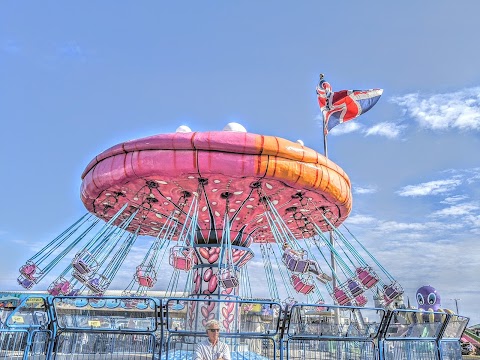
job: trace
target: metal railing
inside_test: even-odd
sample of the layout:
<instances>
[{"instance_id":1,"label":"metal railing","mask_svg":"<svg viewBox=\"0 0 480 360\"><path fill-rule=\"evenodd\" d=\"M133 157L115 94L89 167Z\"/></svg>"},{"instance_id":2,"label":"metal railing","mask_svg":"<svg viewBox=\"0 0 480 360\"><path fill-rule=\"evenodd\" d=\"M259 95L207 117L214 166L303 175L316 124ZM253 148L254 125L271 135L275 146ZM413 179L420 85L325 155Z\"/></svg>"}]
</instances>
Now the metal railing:
<instances>
[{"instance_id":1,"label":"metal railing","mask_svg":"<svg viewBox=\"0 0 480 360\"><path fill-rule=\"evenodd\" d=\"M150 298L106 297L63 297L37 296L23 301L5 320L5 328L0 329L0 359L81 359L182 359L189 360L193 358L196 344L207 339L204 325L207 319L215 318L221 322L221 340L229 346L233 359L328 360L461 360L460 338L468 323L468 318L441 312L425 312L414 310L401 310L387 311L383 309L346 306L310 304L297 304L284 308L277 302L248 300L181 298L158 299Z\"/></svg>"}]
</instances>

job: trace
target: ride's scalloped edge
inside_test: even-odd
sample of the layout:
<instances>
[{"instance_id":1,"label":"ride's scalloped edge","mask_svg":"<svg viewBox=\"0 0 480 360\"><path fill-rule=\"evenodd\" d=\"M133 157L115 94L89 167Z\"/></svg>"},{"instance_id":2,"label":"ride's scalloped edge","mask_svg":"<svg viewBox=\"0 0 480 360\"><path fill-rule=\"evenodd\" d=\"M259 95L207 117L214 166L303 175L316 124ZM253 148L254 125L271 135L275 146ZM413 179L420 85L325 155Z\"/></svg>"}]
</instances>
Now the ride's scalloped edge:
<instances>
[{"instance_id":1,"label":"ride's scalloped edge","mask_svg":"<svg viewBox=\"0 0 480 360\"><path fill-rule=\"evenodd\" d=\"M88 164L81 177L83 179L92 168L105 159L116 155L147 150L198 150L255 155L269 155L290 160L294 160L306 163L311 163L325 166L335 171L351 186L349 178L343 170L336 164L314 150L297 143L279 137L239 132L212 131L210 132L175 133L165 134L160 134L140 139L128 141L114 146L110 148L98 155Z\"/></svg>"}]
</instances>

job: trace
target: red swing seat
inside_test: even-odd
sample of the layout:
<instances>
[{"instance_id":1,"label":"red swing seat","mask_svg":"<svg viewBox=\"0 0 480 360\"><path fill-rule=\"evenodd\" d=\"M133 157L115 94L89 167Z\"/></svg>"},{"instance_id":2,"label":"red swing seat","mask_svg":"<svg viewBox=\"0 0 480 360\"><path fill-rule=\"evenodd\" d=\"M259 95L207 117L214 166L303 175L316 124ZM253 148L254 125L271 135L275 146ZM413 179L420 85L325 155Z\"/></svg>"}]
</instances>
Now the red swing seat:
<instances>
[{"instance_id":1,"label":"red swing seat","mask_svg":"<svg viewBox=\"0 0 480 360\"><path fill-rule=\"evenodd\" d=\"M357 277L358 279L366 289L368 289L372 287L379 281L379 277L378 276L371 267L367 266L366 267L358 268L356 270Z\"/></svg>"},{"instance_id":2,"label":"red swing seat","mask_svg":"<svg viewBox=\"0 0 480 360\"><path fill-rule=\"evenodd\" d=\"M62 277L60 277L60 278L50 285L47 290L50 294L54 296L63 295L69 295L71 291L71 283L67 280Z\"/></svg>"},{"instance_id":3,"label":"red swing seat","mask_svg":"<svg viewBox=\"0 0 480 360\"><path fill-rule=\"evenodd\" d=\"M35 279L34 275L35 275L37 271L37 267L34 263L28 262L26 264L22 266L19 270L22 275L26 278L30 280L35 281Z\"/></svg>"},{"instance_id":4,"label":"red swing seat","mask_svg":"<svg viewBox=\"0 0 480 360\"><path fill-rule=\"evenodd\" d=\"M142 266L138 266L136 269L136 274L135 274L137 282L142 286L150 288L152 288L156 282L157 278L156 273L153 269L149 271L150 270L146 270L142 269ZM152 267L148 267L146 268L150 268Z\"/></svg>"},{"instance_id":5,"label":"red swing seat","mask_svg":"<svg viewBox=\"0 0 480 360\"><path fill-rule=\"evenodd\" d=\"M308 281L308 279L303 279L301 278L297 275L292 275L291 278L292 284L295 290L299 293L305 294L306 295L310 293L314 290L315 286L314 284Z\"/></svg>"},{"instance_id":6,"label":"red swing seat","mask_svg":"<svg viewBox=\"0 0 480 360\"><path fill-rule=\"evenodd\" d=\"M170 265L174 267L175 269L187 271L191 270L194 264L195 254L193 248L181 246L175 246L171 248L170 253L169 261Z\"/></svg>"},{"instance_id":7,"label":"red swing seat","mask_svg":"<svg viewBox=\"0 0 480 360\"><path fill-rule=\"evenodd\" d=\"M332 293L332 297L337 304L342 305L351 305L351 300L352 300L343 289L337 286L337 287L334 288Z\"/></svg>"},{"instance_id":8,"label":"red swing seat","mask_svg":"<svg viewBox=\"0 0 480 360\"><path fill-rule=\"evenodd\" d=\"M327 307L323 306L317 306L316 309L316 311L321 312L327 311ZM318 300L316 303L316 304L323 305L325 304L325 301L323 300Z\"/></svg>"},{"instance_id":9,"label":"red swing seat","mask_svg":"<svg viewBox=\"0 0 480 360\"><path fill-rule=\"evenodd\" d=\"M354 302L356 306L358 306L362 307L366 305L368 301L367 297L365 295L361 294L359 296L355 297Z\"/></svg>"}]
</instances>

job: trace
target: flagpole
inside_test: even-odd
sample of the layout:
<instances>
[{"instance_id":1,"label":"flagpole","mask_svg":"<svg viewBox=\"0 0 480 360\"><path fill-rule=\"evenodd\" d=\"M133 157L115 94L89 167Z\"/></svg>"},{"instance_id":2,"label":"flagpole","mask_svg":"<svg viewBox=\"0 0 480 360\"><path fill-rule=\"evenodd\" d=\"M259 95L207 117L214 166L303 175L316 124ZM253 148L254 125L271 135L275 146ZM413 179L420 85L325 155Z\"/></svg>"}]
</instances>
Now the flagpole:
<instances>
[{"instance_id":1,"label":"flagpole","mask_svg":"<svg viewBox=\"0 0 480 360\"><path fill-rule=\"evenodd\" d=\"M328 159L327 131L326 117L324 112L325 111L321 110L322 115L323 133L324 156ZM334 290L337 285L336 272L336 263L334 253L332 250L330 259L331 261L330 265L332 272L332 286ZM329 238L332 249L334 248L334 241L333 230L329 230ZM340 319L340 314L338 310L339 309L335 309L335 316L337 321L339 325ZM324 74L320 74L320 81L324 79Z\"/></svg>"}]
</instances>

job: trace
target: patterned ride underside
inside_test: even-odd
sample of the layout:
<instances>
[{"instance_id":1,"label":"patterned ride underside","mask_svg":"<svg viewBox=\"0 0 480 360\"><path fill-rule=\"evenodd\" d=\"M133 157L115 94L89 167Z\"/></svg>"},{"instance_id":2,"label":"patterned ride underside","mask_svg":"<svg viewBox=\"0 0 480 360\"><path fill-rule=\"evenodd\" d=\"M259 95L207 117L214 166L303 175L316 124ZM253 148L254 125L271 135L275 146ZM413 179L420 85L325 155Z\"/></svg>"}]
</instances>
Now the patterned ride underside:
<instances>
[{"instance_id":1,"label":"patterned ride underside","mask_svg":"<svg viewBox=\"0 0 480 360\"><path fill-rule=\"evenodd\" d=\"M108 220L126 203L130 205L117 223L135 211L139 211L127 230L134 232L140 225L140 235L157 236L166 220L173 215L180 225L184 223L193 197L198 197L198 229L195 241L200 244L218 243L221 238L225 213L230 218L232 245L248 246L252 242L270 242L274 241L265 213L267 206L274 207L280 216L297 238L312 236L316 225L323 231L330 230L321 214L326 212L336 226L346 219L351 209L351 192L349 178L337 165L311 149L280 138L245 133L225 132L207 132L209 133L164 134L116 145L98 156L88 165L83 175L81 197L87 209L101 218ZM176 239L178 233L171 238Z\"/></svg>"}]
</instances>

